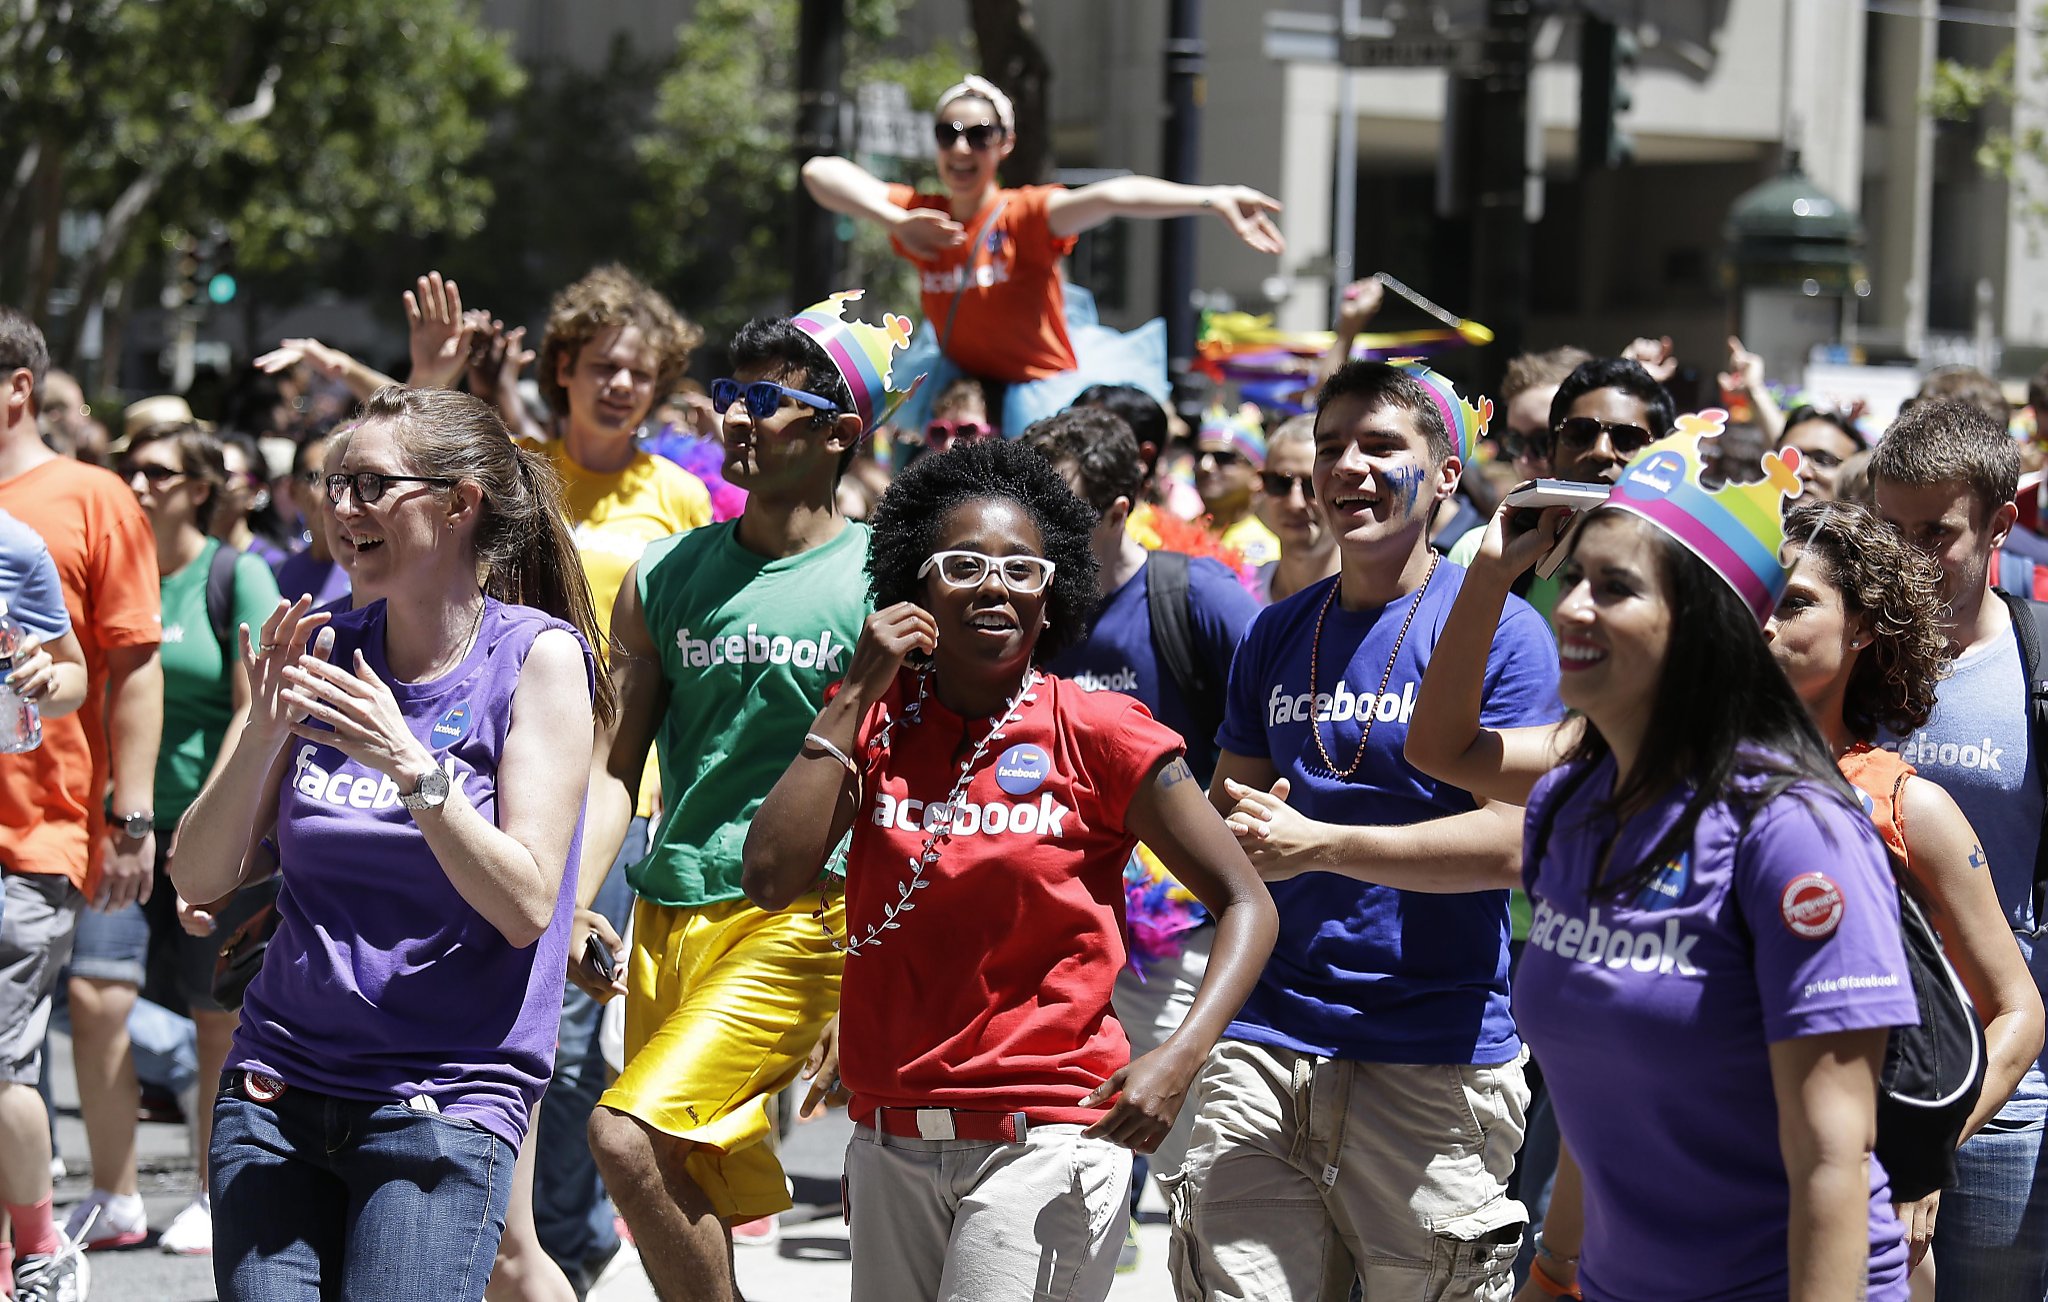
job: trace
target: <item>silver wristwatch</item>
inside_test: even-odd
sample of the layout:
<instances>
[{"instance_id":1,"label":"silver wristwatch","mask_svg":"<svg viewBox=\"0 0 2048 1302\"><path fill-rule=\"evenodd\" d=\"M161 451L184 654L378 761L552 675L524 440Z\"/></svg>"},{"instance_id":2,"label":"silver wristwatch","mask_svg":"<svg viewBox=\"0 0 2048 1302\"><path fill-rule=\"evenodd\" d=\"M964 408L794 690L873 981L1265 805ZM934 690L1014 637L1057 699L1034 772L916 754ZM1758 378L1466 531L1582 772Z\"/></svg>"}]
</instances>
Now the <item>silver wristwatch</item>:
<instances>
[{"instance_id":1,"label":"silver wristwatch","mask_svg":"<svg viewBox=\"0 0 2048 1302\"><path fill-rule=\"evenodd\" d=\"M124 837L131 841L140 841L153 831L154 821L154 813L146 810L113 815L112 821L120 828Z\"/></svg>"},{"instance_id":2,"label":"silver wristwatch","mask_svg":"<svg viewBox=\"0 0 2048 1302\"><path fill-rule=\"evenodd\" d=\"M416 811L440 807L447 799L451 787L447 772L437 767L427 771L420 776L413 791L399 796L400 803L409 810Z\"/></svg>"}]
</instances>

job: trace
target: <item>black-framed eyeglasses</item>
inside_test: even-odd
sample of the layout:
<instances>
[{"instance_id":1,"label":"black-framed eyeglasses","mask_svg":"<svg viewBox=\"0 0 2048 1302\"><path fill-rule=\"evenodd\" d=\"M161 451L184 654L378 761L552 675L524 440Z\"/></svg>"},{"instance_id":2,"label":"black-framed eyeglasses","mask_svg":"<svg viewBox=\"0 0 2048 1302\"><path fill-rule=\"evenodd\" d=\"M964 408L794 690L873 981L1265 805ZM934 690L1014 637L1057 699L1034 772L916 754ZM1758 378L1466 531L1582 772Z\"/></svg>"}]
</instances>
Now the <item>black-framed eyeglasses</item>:
<instances>
[{"instance_id":1,"label":"black-framed eyeglasses","mask_svg":"<svg viewBox=\"0 0 2048 1302\"><path fill-rule=\"evenodd\" d=\"M1627 457L1647 446L1655 437L1651 431L1635 424L1610 422L1582 416L1566 418L1557 424L1555 430L1559 445L1579 453L1590 449L1604 433L1617 455Z\"/></svg>"},{"instance_id":2,"label":"black-framed eyeglasses","mask_svg":"<svg viewBox=\"0 0 2048 1302\"><path fill-rule=\"evenodd\" d=\"M838 414L839 408L827 398L768 381L760 381L744 384L731 378L719 378L712 382L710 393L714 408L722 414L730 410L734 403L744 400L749 416L756 421L768 419L779 409L785 397L814 408L824 414Z\"/></svg>"},{"instance_id":3,"label":"black-framed eyeglasses","mask_svg":"<svg viewBox=\"0 0 2048 1302\"><path fill-rule=\"evenodd\" d=\"M345 492L351 492L358 503L369 504L379 501L390 485L397 483L422 483L440 487L452 487L457 481L452 478L387 474L371 471L359 471L352 474L333 474L325 477L326 493L331 505L340 506Z\"/></svg>"},{"instance_id":4,"label":"black-framed eyeglasses","mask_svg":"<svg viewBox=\"0 0 2048 1302\"><path fill-rule=\"evenodd\" d=\"M1305 475L1295 476L1263 471L1260 477L1263 490L1268 497L1284 501L1294 488L1299 488L1305 501L1314 501L1314 491L1310 477Z\"/></svg>"},{"instance_id":5,"label":"black-framed eyeglasses","mask_svg":"<svg viewBox=\"0 0 2048 1302\"><path fill-rule=\"evenodd\" d=\"M956 141L964 138L970 149L978 152L989 148L1000 141L1004 136L1003 128L998 124L977 124L969 125L956 122L937 122L934 126L933 133L936 144L941 150L950 149Z\"/></svg>"},{"instance_id":6,"label":"black-framed eyeglasses","mask_svg":"<svg viewBox=\"0 0 2048 1302\"><path fill-rule=\"evenodd\" d=\"M125 481L131 481L139 473L151 487L160 486L173 480L184 477L186 472L173 467L152 463L132 463L120 469L121 478Z\"/></svg>"}]
</instances>

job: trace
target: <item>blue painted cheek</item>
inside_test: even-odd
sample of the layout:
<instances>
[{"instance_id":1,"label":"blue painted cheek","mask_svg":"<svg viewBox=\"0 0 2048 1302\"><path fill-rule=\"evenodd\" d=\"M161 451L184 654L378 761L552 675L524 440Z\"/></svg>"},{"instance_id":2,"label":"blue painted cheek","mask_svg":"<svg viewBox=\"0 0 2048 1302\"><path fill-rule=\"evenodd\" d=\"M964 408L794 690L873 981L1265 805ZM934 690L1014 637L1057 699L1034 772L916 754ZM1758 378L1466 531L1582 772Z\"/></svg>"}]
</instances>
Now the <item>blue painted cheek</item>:
<instances>
[{"instance_id":1,"label":"blue painted cheek","mask_svg":"<svg viewBox=\"0 0 2048 1302\"><path fill-rule=\"evenodd\" d=\"M1418 468L1405 467L1387 472L1385 477L1392 490L1402 503L1405 511L1412 511L1420 492L1424 477L1423 472Z\"/></svg>"}]
</instances>

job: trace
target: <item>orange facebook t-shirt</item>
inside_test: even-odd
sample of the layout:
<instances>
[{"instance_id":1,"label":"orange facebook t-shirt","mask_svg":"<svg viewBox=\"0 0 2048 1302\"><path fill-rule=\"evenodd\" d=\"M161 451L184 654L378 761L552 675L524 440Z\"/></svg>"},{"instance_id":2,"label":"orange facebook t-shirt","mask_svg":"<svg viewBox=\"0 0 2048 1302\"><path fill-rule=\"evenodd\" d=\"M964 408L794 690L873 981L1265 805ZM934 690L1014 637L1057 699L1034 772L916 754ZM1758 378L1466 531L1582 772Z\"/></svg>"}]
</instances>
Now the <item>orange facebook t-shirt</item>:
<instances>
[{"instance_id":1,"label":"orange facebook t-shirt","mask_svg":"<svg viewBox=\"0 0 2048 1302\"><path fill-rule=\"evenodd\" d=\"M1032 186L998 191L990 204L1001 206L991 222L988 204L962 224L970 237L982 232L969 246L944 251L934 260L917 259L892 240L894 249L918 268L923 313L945 345L945 354L968 374L1007 383L1040 379L1077 369L1075 354L1066 329L1059 263L1076 246L1075 236L1056 236L1049 227L1047 200L1063 187ZM890 185L887 198L900 207L951 211L947 197L917 193L909 185ZM949 314L953 319L950 337L946 334Z\"/></svg>"},{"instance_id":2,"label":"orange facebook t-shirt","mask_svg":"<svg viewBox=\"0 0 2048 1302\"><path fill-rule=\"evenodd\" d=\"M108 650L158 644L161 639L160 587L154 536L131 490L109 471L60 457L0 482L0 506L42 535L60 575L66 605L85 656L90 687L85 705L67 717L45 721L43 745L24 754L0 754L0 863L18 873L63 874L89 896L104 848L104 804L111 765L105 714Z\"/></svg>"}]
</instances>

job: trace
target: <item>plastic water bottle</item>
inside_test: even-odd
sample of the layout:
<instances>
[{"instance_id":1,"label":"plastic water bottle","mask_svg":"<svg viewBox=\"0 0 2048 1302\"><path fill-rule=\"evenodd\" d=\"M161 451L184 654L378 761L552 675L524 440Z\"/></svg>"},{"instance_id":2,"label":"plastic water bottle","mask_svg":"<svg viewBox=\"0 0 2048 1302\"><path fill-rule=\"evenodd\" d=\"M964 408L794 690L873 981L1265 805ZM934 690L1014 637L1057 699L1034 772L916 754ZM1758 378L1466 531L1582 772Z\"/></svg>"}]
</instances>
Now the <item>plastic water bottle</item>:
<instances>
[{"instance_id":1,"label":"plastic water bottle","mask_svg":"<svg viewBox=\"0 0 2048 1302\"><path fill-rule=\"evenodd\" d=\"M0 753L18 753L37 749L43 740L39 712L34 704L20 695L4 681L14 668L24 634L22 627L9 613L4 598L0 598Z\"/></svg>"}]
</instances>

